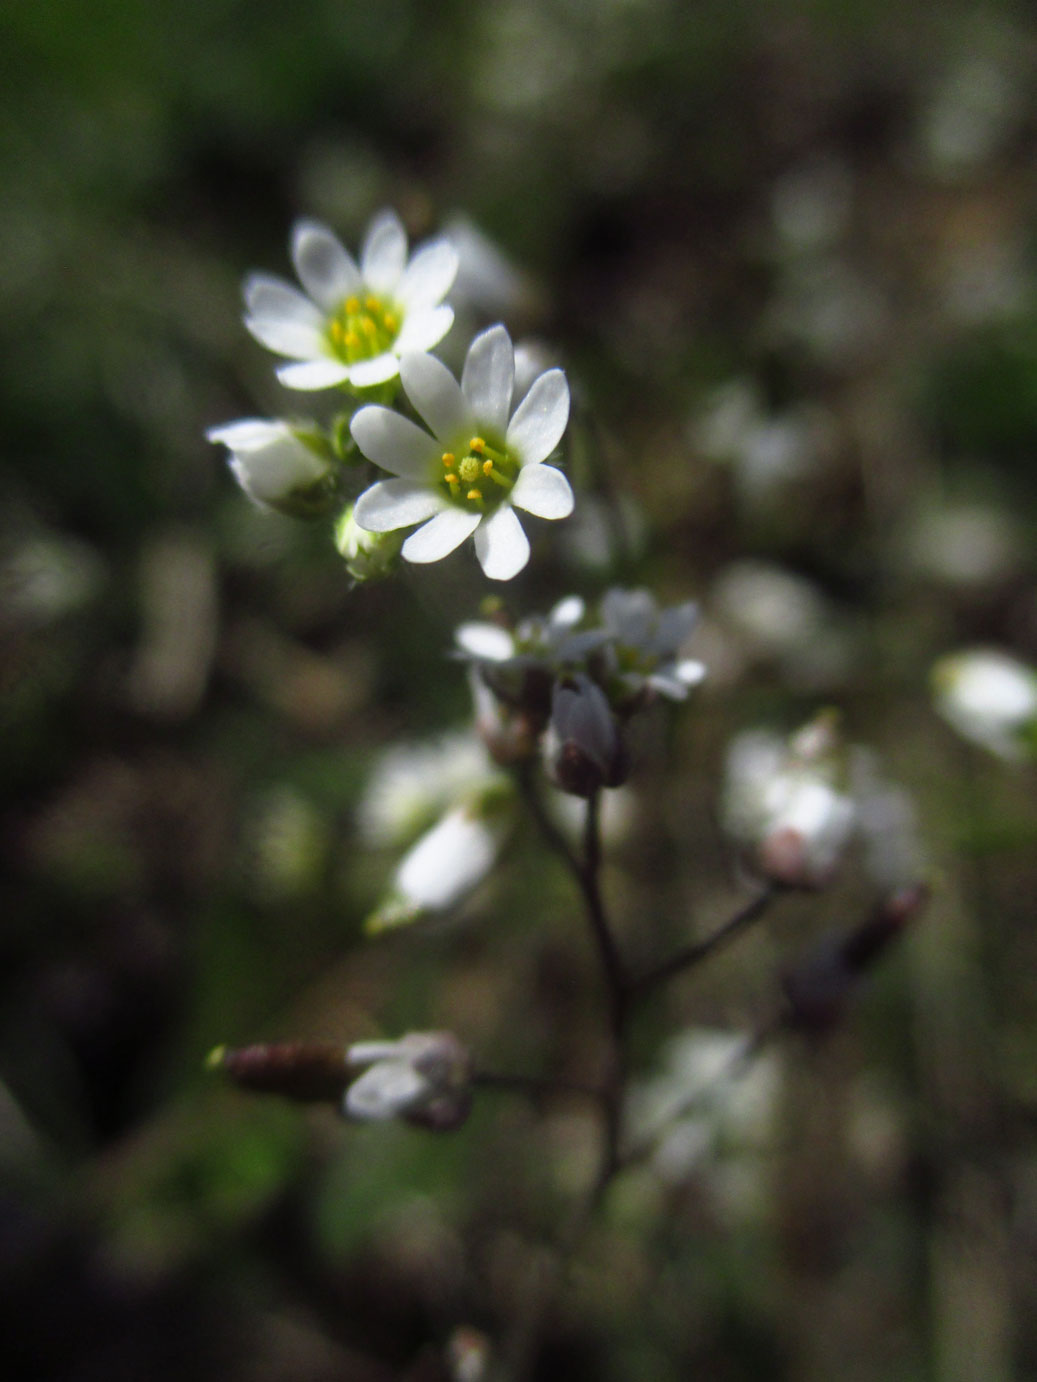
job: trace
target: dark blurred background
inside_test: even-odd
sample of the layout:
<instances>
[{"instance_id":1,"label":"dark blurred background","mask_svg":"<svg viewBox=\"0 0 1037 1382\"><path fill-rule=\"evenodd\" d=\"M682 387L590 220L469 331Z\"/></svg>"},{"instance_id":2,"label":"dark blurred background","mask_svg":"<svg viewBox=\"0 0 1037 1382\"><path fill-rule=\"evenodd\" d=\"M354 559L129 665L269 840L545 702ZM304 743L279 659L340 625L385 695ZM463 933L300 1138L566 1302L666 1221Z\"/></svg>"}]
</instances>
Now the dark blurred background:
<instances>
[{"instance_id":1,"label":"dark blurred background","mask_svg":"<svg viewBox=\"0 0 1037 1382\"><path fill-rule=\"evenodd\" d=\"M913 795L937 882L933 907L839 1031L820 1048L787 1047L762 1150L725 1131L688 1175L621 1180L531 1350L538 1377L983 1382L1037 1375L1037 1047L1033 774L958 743L931 709L928 670L941 653L984 642L1037 658L1033 549L1037 423L1037 34L1027 5L643 0L357 1L11 1L0 13L0 320L3 850L0 1279L6 1358L31 1379L441 1379L452 1331L467 1324L498 1340L520 1312L531 1259L593 1165L587 1110L488 1097L456 1136L365 1128L215 1086L202 1064L213 1044L452 1026L505 1069L593 1070L600 1002L569 880L520 829L497 877L454 922L372 942L360 932L396 857L360 838L353 821L379 751L464 722L468 692L446 649L488 590L470 555L353 591L326 532L258 512L238 493L206 426L294 408L240 322L240 279L251 268L288 273L287 236L296 215L320 216L355 247L371 213L393 204L417 240L463 215L516 266L504 306L514 336L535 332L557 349L581 398L570 462L580 493L577 518L536 532L533 562L504 595L520 613L622 581L702 604L703 693L649 733L606 879L625 944L647 958L723 919L739 895L715 821L725 742L757 722L790 729L827 703ZM857 917L861 882L852 875L820 898L785 899L765 929L661 999L636 1028L635 1068L652 1070L665 1037L682 1028L744 1029L771 1007L781 957L826 926ZM502 314L488 301L466 315L467 330Z\"/></svg>"}]
</instances>

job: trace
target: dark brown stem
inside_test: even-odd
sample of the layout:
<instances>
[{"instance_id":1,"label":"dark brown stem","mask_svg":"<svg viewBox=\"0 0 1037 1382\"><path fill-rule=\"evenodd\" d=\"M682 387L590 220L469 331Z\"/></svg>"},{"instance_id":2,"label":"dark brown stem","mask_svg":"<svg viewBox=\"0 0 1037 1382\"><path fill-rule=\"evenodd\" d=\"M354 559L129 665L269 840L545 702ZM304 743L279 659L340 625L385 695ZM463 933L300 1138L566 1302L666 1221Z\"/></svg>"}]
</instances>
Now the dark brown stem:
<instances>
[{"instance_id":1,"label":"dark brown stem","mask_svg":"<svg viewBox=\"0 0 1037 1382\"><path fill-rule=\"evenodd\" d=\"M632 999L640 999L652 990L685 970L695 967L746 930L764 914L780 891L776 885L768 884L713 933L702 940L684 947L662 963L632 981L629 986L629 994Z\"/></svg>"}]
</instances>

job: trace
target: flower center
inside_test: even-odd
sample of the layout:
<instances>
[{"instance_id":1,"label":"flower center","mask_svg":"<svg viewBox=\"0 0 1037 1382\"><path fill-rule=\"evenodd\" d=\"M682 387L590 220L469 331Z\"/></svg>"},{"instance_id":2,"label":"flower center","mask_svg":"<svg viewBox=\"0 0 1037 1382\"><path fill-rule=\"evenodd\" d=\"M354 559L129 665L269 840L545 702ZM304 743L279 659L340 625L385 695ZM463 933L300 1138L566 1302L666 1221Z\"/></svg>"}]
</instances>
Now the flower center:
<instances>
[{"instance_id":1,"label":"flower center","mask_svg":"<svg viewBox=\"0 0 1037 1382\"><path fill-rule=\"evenodd\" d=\"M463 508L490 511L495 508L510 494L518 474L518 462L502 447L492 446L480 435L459 444L455 450L444 452L441 457L442 471L438 478L438 484L449 499Z\"/></svg>"},{"instance_id":2,"label":"flower center","mask_svg":"<svg viewBox=\"0 0 1037 1382\"><path fill-rule=\"evenodd\" d=\"M328 339L335 354L345 362L350 364L380 356L392 346L400 329L401 315L394 304L386 302L371 293L362 298L351 294L331 317L326 327Z\"/></svg>"}]
</instances>

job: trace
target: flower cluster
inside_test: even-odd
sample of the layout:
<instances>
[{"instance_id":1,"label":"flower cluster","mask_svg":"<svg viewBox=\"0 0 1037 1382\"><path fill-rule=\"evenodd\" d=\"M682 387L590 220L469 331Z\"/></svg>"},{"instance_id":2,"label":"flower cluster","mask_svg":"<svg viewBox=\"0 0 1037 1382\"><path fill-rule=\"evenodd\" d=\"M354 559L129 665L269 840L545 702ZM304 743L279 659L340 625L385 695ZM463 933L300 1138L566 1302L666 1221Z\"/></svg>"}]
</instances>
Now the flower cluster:
<instances>
[{"instance_id":1,"label":"flower cluster","mask_svg":"<svg viewBox=\"0 0 1037 1382\"><path fill-rule=\"evenodd\" d=\"M497 622L462 623L455 634L460 655L469 661L478 728L492 755L501 763L514 763L542 752L550 778L564 791L587 797L603 787L616 787L625 780L628 762L622 735L627 720L660 696L681 701L706 673L702 664L681 654L697 622L697 607L691 602L661 610L648 591L612 589L599 602L596 619L589 617L584 601L575 596L566 597L545 616L532 616L509 628Z\"/></svg>"},{"instance_id":2,"label":"flower cluster","mask_svg":"<svg viewBox=\"0 0 1037 1382\"><path fill-rule=\"evenodd\" d=\"M208 439L229 449L232 473L255 503L301 519L337 513L336 544L356 582L378 579L394 570L400 558L419 565L439 561L472 536L478 561L488 579L509 580L527 564L531 547L515 510L546 519L565 519L575 504L568 479L549 461L563 437L569 417L570 391L562 369L544 368L542 352L514 346L503 324L477 334L468 349L460 382L431 352L451 329L455 314L446 299L461 266L458 250L446 236L426 243L409 256L406 232L395 213L386 210L371 220L357 262L327 227L310 219L295 223L290 254L303 290L270 274L253 274L245 281L246 327L258 342L287 360L275 370L282 386L311 393L334 389L338 410L325 427L315 420L247 419L209 429ZM388 476L361 484L364 458Z\"/></svg>"}]
</instances>

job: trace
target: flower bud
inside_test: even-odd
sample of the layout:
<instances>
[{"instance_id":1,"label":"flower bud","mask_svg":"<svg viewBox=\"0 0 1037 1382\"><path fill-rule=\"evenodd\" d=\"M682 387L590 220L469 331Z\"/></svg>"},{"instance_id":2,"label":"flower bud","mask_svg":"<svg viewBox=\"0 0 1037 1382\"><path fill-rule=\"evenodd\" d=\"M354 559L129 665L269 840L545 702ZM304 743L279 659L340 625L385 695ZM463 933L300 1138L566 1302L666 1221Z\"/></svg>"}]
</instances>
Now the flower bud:
<instances>
[{"instance_id":1,"label":"flower bud","mask_svg":"<svg viewBox=\"0 0 1037 1382\"><path fill-rule=\"evenodd\" d=\"M937 711L963 736L1003 759L1020 761L1033 757L1037 748L1037 675L1032 668L1001 652L978 649L945 656L933 667L932 680Z\"/></svg>"},{"instance_id":2,"label":"flower bud","mask_svg":"<svg viewBox=\"0 0 1037 1382\"><path fill-rule=\"evenodd\" d=\"M396 1041L356 1043L348 1049L346 1060L351 1068L366 1067L346 1092L342 1109L347 1117L360 1121L384 1121L398 1117L432 1131L453 1131L468 1117L472 1102L472 1061L466 1048L449 1032L409 1033Z\"/></svg>"},{"instance_id":3,"label":"flower bud","mask_svg":"<svg viewBox=\"0 0 1037 1382\"><path fill-rule=\"evenodd\" d=\"M337 478L335 468L320 434L293 427L283 420L243 419L233 423L209 429L206 434L209 441L226 446L230 453L229 465L241 487L255 503L293 517L314 518L328 513L337 503Z\"/></svg>"},{"instance_id":4,"label":"flower bud","mask_svg":"<svg viewBox=\"0 0 1037 1382\"><path fill-rule=\"evenodd\" d=\"M626 779L628 768L626 755L616 722L602 689L582 673L556 683L553 693L551 717L544 740L545 767L553 782L563 791L582 797L590 797L603 787L617 787Z\"/></svg>"},{"instance_id":5,"label":"flower bud","mask_svg":"<svg viewBox=\"0 0 1037 1382\"><path fill-rule=\"evenodd\" d=\"M888 895L864 923L848 933L826 935L783 975L782 985L791 1010L789 1019L796 1028L818 1034L828 1031L840 1021L862 978L928 903L929 891L925 884L915 883Z\"/></svg>"},{"instance_id":6,"label":"flower bud","mask_svg":"<svg viewBox=\"0 0 1037 1382\"><path fill-rule=\"evenodd\" d=\"M346 568L355 580L362 583L385 578L394 572L399 563L399 555L404 535L398 531L383 533L368 532L355 522L354 507L350 504L336 521L334 536L336 548L345 560Z\"/></svg>"}]
</instances>

